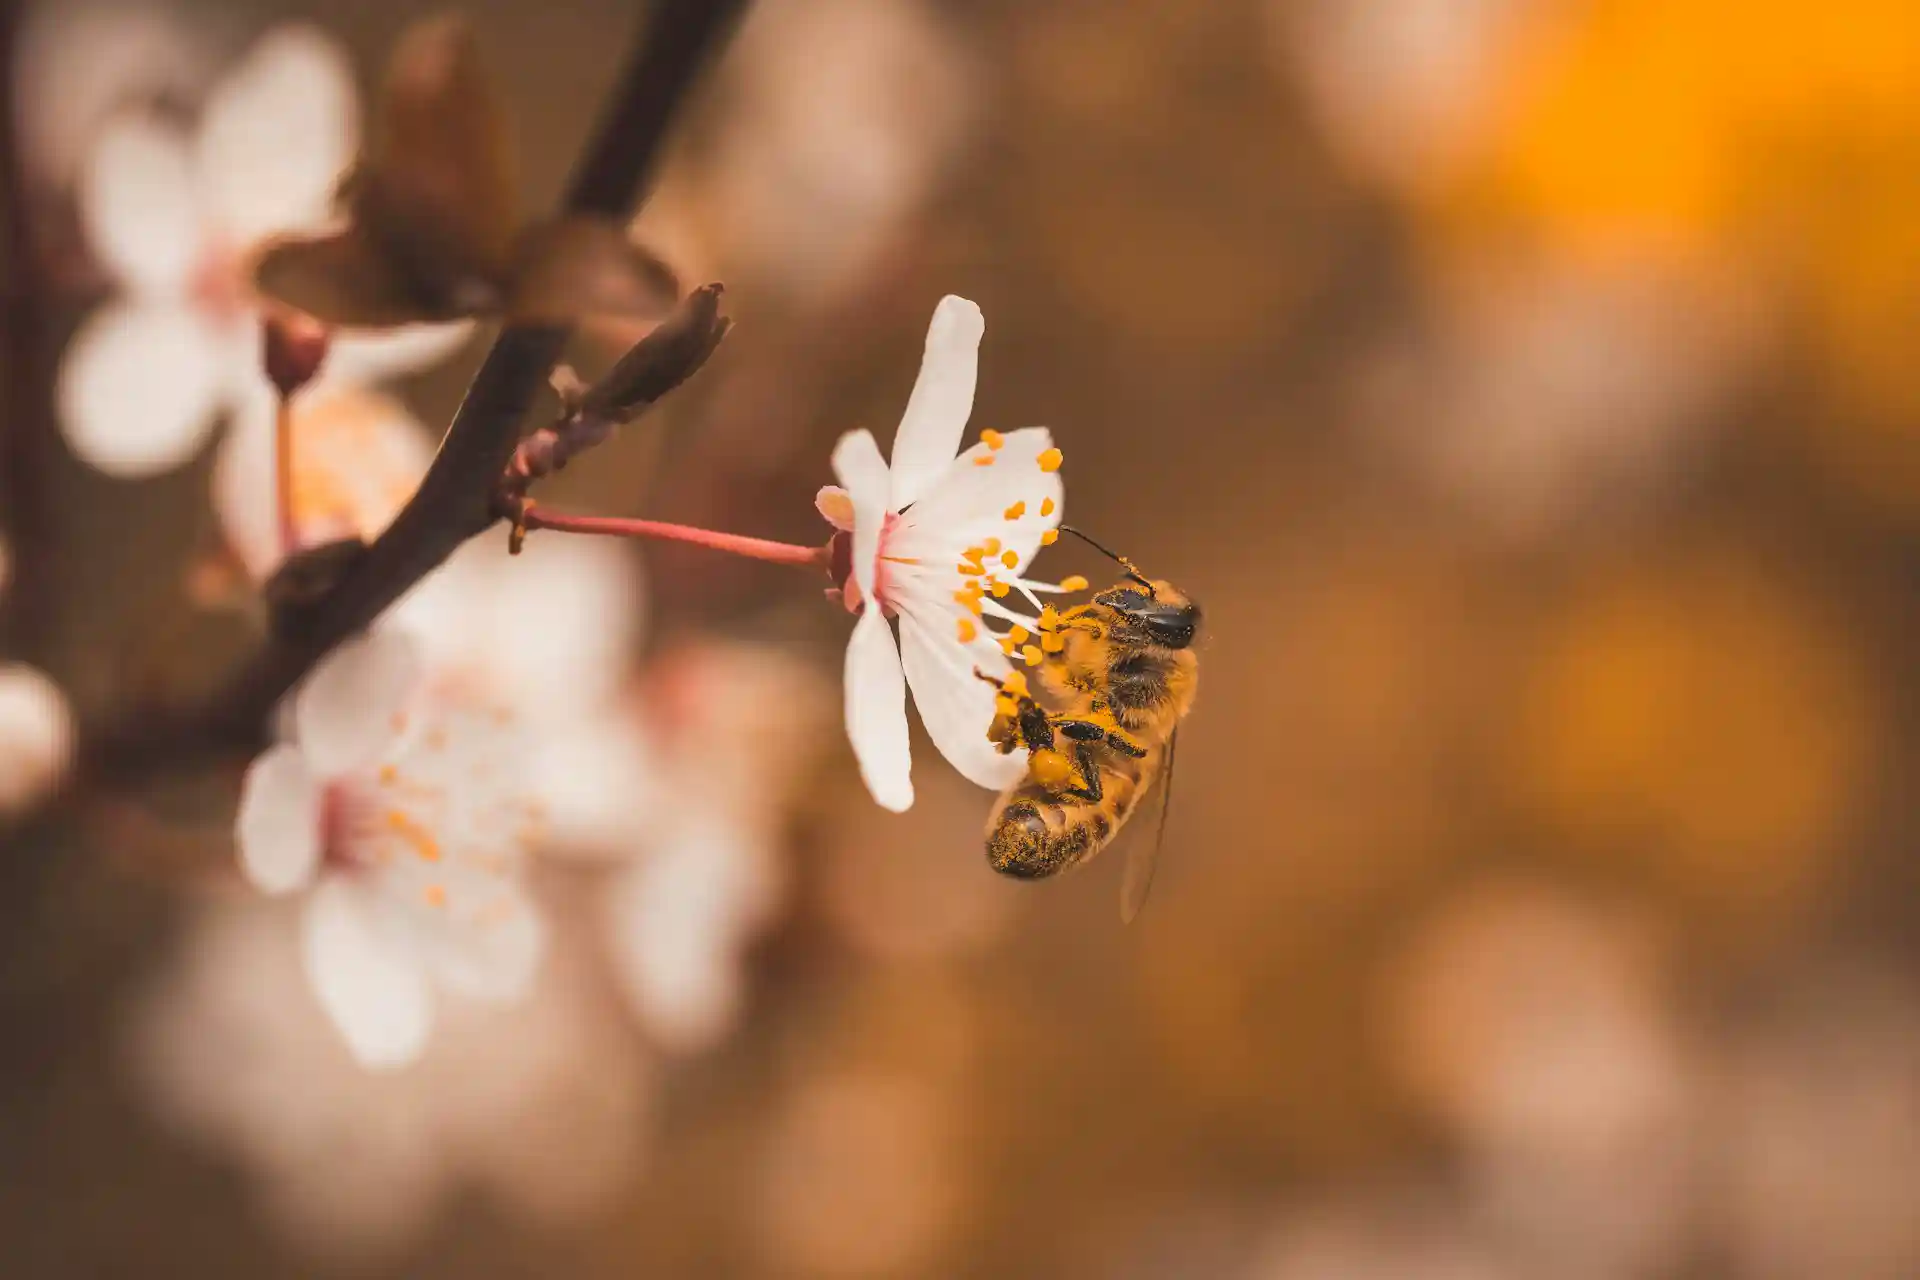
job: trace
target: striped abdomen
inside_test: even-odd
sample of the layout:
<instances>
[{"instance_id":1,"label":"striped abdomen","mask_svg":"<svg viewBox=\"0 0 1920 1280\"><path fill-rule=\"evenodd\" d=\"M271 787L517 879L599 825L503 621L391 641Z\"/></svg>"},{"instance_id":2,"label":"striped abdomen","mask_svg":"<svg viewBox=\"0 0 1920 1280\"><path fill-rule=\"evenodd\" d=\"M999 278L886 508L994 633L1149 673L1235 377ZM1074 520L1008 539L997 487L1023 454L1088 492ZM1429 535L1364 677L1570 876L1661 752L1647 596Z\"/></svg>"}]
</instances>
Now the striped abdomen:
<instances>
[{"instance_id":1,"label":"striped abdomen","mask_svg":"<svg viewBox=\"0 0 1920 1280\"><path fill-rule=\"evenodd\" d=\"M1160 755L1157 749L1139 761L1102 750L1098 760L1104 797L1098 803L1070 795L1057 795L1030 779L1019 784L1002 796L988 822L986 844L990 865L1000 873L1023 879L1041 879L1091 859L1114 838L1157 773Z\"/></svg>"}]
</instances>

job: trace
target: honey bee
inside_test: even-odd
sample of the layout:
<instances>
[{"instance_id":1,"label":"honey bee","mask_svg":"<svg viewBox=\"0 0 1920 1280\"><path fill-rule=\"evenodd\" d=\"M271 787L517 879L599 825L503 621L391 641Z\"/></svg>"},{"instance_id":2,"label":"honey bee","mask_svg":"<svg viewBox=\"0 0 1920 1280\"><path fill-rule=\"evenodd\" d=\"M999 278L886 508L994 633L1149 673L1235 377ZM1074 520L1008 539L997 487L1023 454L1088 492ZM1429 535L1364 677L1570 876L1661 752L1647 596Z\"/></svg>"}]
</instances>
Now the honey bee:
<instances>
[{"instance_id":1,"label":"honey bee","mask_svg":"<svg viewBox=\"0 0 1920 1280\"><path fill-rule=\"evenodd\" d=\"M1164 830L1177 728L1194 703L1198 660L1192 649L1201 616L1197 604L1167 581L1147 579L1129 560L1062 526L1123 566L1126 579L1065 612L1041 611L1039 661L1033 668L1038 694L1018 669L998 684L1000 690L989 735L1001 752L1028 751L1028 773L997 802L987 827L986 853L995 871L1022 879L1041 879L1090 860L1109 845L1156 782L1164 781L1160 829L1153 841L1133 846L1122 883L1122 917L1129 921L1139 912L1150 888Z\"/></svg>"}]
</instances>

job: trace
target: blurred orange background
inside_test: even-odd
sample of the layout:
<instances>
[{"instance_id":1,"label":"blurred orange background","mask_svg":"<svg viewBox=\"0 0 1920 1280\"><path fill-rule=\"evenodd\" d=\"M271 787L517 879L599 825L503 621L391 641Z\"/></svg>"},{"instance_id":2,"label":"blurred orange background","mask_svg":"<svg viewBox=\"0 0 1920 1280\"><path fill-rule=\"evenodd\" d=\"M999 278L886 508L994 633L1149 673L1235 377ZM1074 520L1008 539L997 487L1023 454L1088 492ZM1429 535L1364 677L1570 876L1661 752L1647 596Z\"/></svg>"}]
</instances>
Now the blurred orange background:
<instances>
[{"instance_id":1,"label":"blurred orange background","mask_svg":"<svg viewBox=\"0 0 1920 1280\"><path fill-rule=\"evenodd\" d=\"M544 868L562 938L535 1004L402 1075L362 1086L281 983L290 932L228 880L231 776L20 823L0 858L0 1227L9 1275L1024 1276L1327 1278L1899 1277L1920 1274L1920 1048L1914 643L1920 596L1920 9L1890 0L1812 7L1775 0L1062 0L773 0L757 6L695 102L637 232L693 281L723 279L737 327L714 362L664 408L552 486L572 506L818 542L812 499L841 430L893 430L934 301L958 292L987 316L974 427L1048 424L1065 452L1073 520L1202 602L1201 674L1154 900L1132 928L1117 923L1118 857L1041 886L994 878L979 847L989 802L917 737L919 803L894 817L861 789L837 714L846 618L798 575L679 548L623 549L616 660L674 752L730 763L708 805L763 791L766 900L736 941L740 983L663 1025L623 993L594 868ZM367 87L413 4L47 1L30 12L15 101L65 333L110 291L77 224L73 177L109 109L192 120L209 85L277 23L311 22L342 43ZM55 459L40 616L13 631L82 711L207 679L251 624L189 589L212 529L207 455L138 484ZM511 111L529 211L551 206L637 17L615 0L477 0L465 7ZM437 432L479 360L480 343L388 388ZM605 796L645 846L661 796L616 778ZM698 930L672 902L624 928ZM1106 572L1063 544L1058 572Z\"/></svg>"}]
</instances>

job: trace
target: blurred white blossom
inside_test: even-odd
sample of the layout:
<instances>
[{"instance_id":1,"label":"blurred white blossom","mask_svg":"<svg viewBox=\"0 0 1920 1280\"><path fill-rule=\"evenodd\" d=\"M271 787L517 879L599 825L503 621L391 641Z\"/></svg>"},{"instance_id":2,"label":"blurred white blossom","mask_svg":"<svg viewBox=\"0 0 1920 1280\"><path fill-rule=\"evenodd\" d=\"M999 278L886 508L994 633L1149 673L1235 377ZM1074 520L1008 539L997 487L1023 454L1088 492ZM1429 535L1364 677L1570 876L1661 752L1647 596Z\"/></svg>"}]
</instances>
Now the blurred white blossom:
<instances>
[{"instance_id":1,"label":"blurred white blossom","mask_svg":"<svg viewBox=\"0 0 1920 1280\"><path fill-rule=\"evenodd\" d=\"M545 930L522 884L526 851L536 838L536 810L514 756L517 745L504 715L421 697L417 654L403 634L384 630L349 642L327 657L298 691L293 708L295 740L268 749L247 772L235 829L241 866L254 885L269 894L307 890L302 920L305 964L317 997L357 1057L370 1067L394 1067L420 1056L432 1025L434 986L482 1000L509 1002L524 995L539 962Z\"/></svg>"},{"instance_id":2,"label":"blurred white blossom","mask_svg":"<svg viewBox=\"0 0 1920 1280\"><path fill-rule=\"evenodd\" d=\"M125 111L100 132L79 176L79 211L93 251L118 284L118 294L86 319L64 353L57 391L63 430L76 456L113 475L136 478L168 469L193 457L223 412L241 421L240 430L265 431L274 396L260 368L259 306L247 274L251 251L271 235L319 229L330 217L334 188L355 156L359 119L351 67L335 42L311 27L285 26L268 33L209 93L192 134L154 112ZM439 359L465 336L463 325L341 337L322 368L321 379L354 382L389 376Z\"/></svg>"},{"instance_id":3,"label":"blurred white blossom","mask_svg":"<svg viewBox=\"0 0 1920 1280\"><path fill-rule=\"evenodd\" d=\"M860 609L844 662L847 730L868 789L883 807L902 812L914 802L905 704L908 686L935 746L966 778L986 788L1003 789L1021 774L1025 760L998 751L986 735L994 714L994 688L975 671L998 677L1011 670L1017 631L1039 625L1000 602L1016 589L1039 612L1037 593L1059 593L1064 586L1021 577L1042 544L1052 541L1062 517L1061 455L1046 428L1027 428L1004 435L990 430L964 452L960 446L974 400L983 319L976 304L950 295L939 303L929 328L921 370L895 435L891 464L882 458L871 433L861 428L841 436L832 457L839 486L822 489L816 502L823 516L850 539L851 573L841 587L847 607ZM1006 621L1010 631L996 634L984 621L989 616ZM899 617L899 645L887 619Z\"/></svg>"},{"instance_id":4,"label":"blurred white blossom","mask_svg":"<svg viewBox=\"0 0 1920 1280\"><path fill-rule=\"evenodd\" d=\"M73 732L71 712L64 693L47 675L23 663L0 664L0 813L16 813L43 798L62 780L72 762Z\"/></svg>"},{"instance_id":5,"label":"blurred white blossom","mask_svg":"<svg viewBox=\"0 0 1920 1280\"><path fill-rule=\"evenodd\" d=\"M370 540L379 534L412 495L433 457L433 441L422 424L399 401L380 393L333 383L297 393L292 406L292 521L299 546L313 546L343 537ZM214 511L229 545L252 577L264 580L282 560L281 534L276 503L274 433L268 418L251 417L235 422L218 451L212 479Z\"/></svg>"},{"instance_id":6,"label":"blurred white blossom","mask_svg":"<svg viewBox=\"0 0 1920 1280\"><path fill-rule=\"evenodd\" d=\"M253 1189L274 1222L318 1253L362 1257L395 1251L419 1234L465 1188L488 1191L504 1208L544 1224L563 1224L602 1209L634 1171L646 1148L651 1087L645 1057L617 1017L617 1006L580 947L557 945L528 999L507 1009L454 997L443 1002L436 1035L419 1060L404 1070L368 1073L352 1058L306 986L293 909L283 903L253 899L203 903L188 920L179 950L163 965L135 1011L129 1049L137 1084L163 1119L184 1136L230 1155L253 1177Z\"/></svg>"}]
</instances>

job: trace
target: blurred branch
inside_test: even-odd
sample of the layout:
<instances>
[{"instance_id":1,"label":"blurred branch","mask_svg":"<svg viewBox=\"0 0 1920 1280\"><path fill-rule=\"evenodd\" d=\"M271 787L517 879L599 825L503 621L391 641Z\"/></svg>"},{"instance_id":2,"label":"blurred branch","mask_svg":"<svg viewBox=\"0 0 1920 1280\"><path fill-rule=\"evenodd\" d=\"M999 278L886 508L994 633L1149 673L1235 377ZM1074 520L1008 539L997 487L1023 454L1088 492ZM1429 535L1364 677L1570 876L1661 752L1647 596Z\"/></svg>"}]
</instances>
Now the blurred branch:
<instances>
[{"instance_id":1,"label":"blurred branch","mask_svg":"<svg viewBox=\"0 0 1920 1280\"><path fill-rule=\"evenodd\" d=\"M102 774L122 775L173 763L189 752L183 736L204 746L250 747L259 741L273 706L333 647L364 628L468 539L484 532L500 517L495 495L519 441L521 423L572 333L568 326L509 326L498 338L478 372L417 492L384 533L360 555L339 557L340 577L276 629L263 648L203 705L169 713L152 713L98 735L88 742L88 764ZM625 216L638 203L654 174L670 125L699 73L725 40L747 0L655 0L562 203L562 213Z\"/></svg>"},{"instance_id":2,"label":"blurred branch","mask_svg":"<svg viewBox=\"0 0 1920 1280\"><path fill-rule=\"evenodd\" d=\"M45 631L50 622L46 606L50 574L51 507L46 494L48 452L54 430L53 349L47 327L52 309L46 274L33 240L34 211L18 133L17 42L23 7L19 0L0 0L0 214L3 263L0 268L0 439L0 523L9 537L13 575L4 612L9 651L37 660L44 659Z\"/></svg>"}]
</instances>

